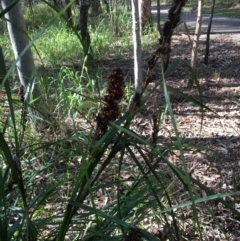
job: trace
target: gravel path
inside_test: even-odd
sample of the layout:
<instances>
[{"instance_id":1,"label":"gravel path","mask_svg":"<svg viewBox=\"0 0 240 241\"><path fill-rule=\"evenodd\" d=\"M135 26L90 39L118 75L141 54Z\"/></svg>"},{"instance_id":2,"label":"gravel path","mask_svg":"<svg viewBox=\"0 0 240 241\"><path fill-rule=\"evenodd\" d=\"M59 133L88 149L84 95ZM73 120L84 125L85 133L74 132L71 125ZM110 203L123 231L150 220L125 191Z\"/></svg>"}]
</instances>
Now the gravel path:
<instances>
[{"instance_id":1,"label":"gravel path","mask_svg":"<svg viewBox=\"0 0 240 241\"><path fill-rule=\"evenodd\" d=\"M240 33L240 18L235 18L220 16L215 16L214 15L212 24L211 33ZM188 12L184 11L181 16L181 20L186 22L189 26L195 27L196 21L196 14L191 12ZM203 19L202 28L203 32L201 33L206 33L206 28L207 30L210 14L203 14ZM160 15L161 13L161 18L167 18L168 14L168 10L170 7L170 5L162 5L161 8ZM157 6L152 6L152 14L156 16L157 14Z\"/></svg>"}]
</instances>

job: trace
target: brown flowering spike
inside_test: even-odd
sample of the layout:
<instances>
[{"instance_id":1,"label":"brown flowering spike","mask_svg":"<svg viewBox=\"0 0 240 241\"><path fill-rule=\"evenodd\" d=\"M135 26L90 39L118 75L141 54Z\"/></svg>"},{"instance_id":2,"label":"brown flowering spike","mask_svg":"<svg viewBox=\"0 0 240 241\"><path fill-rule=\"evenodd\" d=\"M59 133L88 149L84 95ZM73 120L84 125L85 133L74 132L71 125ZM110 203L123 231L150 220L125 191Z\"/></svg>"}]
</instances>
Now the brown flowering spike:
<instances>
[{"instance_id":1,"label":"brown flowering spike","mask_svg":"<svg viewBox=\"0 0 240 241\"><path fill-rule=\"evenodd\" d=\"M157 61L160 57L163 57L164 61L164 67L165 71L168 66L169 59L171 50L171 41L173 33L173 30L176 28L180 21L180 17L181 13L183 7L187 1L188 0L174 0L172 5L168 12L168 20L165 22L161 32L162 36L159 40L159 46L148 62L148 65L149 69L153 69Z\"/></svg>"},{"instance_id":2,"label":"brown flowering spike","mask_svg":"<svg viewBox=\"0 0 240 241\"><path fill-rule=\"evenodd\" d=\"M137 228L138 229L133 229L130 231L125 239L125 241L142 241L142 237L141 230Z\"/></svg>"},{"instance_id":3,"label":"brown flowering spike","mask_svg":"<svg viewBox=\"0 0 240 241\"><path fill-rule=\"evenodd\" d=\"M118 69L113 70L113 73L109 76L107 77L108 87L106 91L106 95L104 97L104 101L105 105L102 109L100 114L96 117L97 126L96 130L97 138L100 139L106 132L110 123L116 120L120 115L119 107L118 105L122 98L124 94L124 90L125 86L123 79L123 75L122 70L118 68Z\"/></svg>"},{"instance_id":4,"label":"brown flowering spike","mask_svg":"<svg viewBox=\"0 0 240 241\"><path fill-rule=\"evenodd\" d=\"M157 117L154 113L152 116L153 125L152 130L152 140L153 144L156 144L157 142L158 129L157 118Z\"/></svg>"},{"instance_id":5,"label":"brown flowering spike","mask_svg":"<svg viewBox=\"0 0 240 241\"><path fill-rule=\"evenodd\" d=\"M19 87L18 96L21 102L24 102L24 93L25 95L24 90L24 86L22 85Z\"/></svg>"}]
</instances>

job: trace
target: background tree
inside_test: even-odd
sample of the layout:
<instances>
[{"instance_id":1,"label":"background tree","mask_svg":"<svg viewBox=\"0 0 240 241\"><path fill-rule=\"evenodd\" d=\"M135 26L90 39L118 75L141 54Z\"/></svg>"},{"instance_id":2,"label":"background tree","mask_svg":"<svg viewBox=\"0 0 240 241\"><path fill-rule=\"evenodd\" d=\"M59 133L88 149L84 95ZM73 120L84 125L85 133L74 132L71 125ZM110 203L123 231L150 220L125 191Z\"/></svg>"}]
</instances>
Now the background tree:
<instances>
[{"instance_id":1,"label":"background tree","mask_svg":"<svg viewBox=\"0 0 240 241\"><path fill-rule=\"evenodd\" d=\"M157 28L161 37L162 34L161 31L160 16L160 0L157 0Z\"/></svg>"},{"instance_id":2,"label":"background tree","mask_svg":"<svg viewBox=\"0 0 240 241\"><path fill-rule=\"evenodd\" d=\"M212 21L214 13L215 4L215 0L212 0L211 13L210 17L207 31L206 46L205 52L204 63L207 64L208 64L209 48L210 37L211 29Z\"/></svg>"},{"instance_id":3,"label":"background tree","mask_svg":"<svg viewBox=\"0 0 240 241\"><path fill-rule=\"evenodd\" d=\"M103 2L106 6L106 11L109 12L110 12L109 1L107 0L103 0Z\"/></svg>"},{"instance_id":4,"label":"background tree","mask_svg":"<svg viewBox=\"0 0 240 241\"><path fill-rule=\"evenodd\" d=\"M73 19L72 15L71 6L67 8L66 13L65 13L68 20L69 25L73 26ZM70 3L70 0L65 0L65 5L66 5Z\"/></svg>"},{"instance_id":5,"label":"background tree","mask_svg":"<svg viewBox=\"0 0 240 241\"><path fill-rule=\"evenodd\" d=\"M124 5L128 8L126 9L130 11L131 9L131 0L124 0Z\"/></svg>"},{"instance_id":6,"label":"background tree","mask_svg":"<svg viewBox=\"0 0 240 241\"><path fill-rule=\"evenodd\" d=\"M112 18L113 22L114 30L115 35L118 35L119 31L118 22L117 14L118 10L117 4L117 0L114 0L114 4L113 9L114 9L113 14L113 20Z\"/></svg>"},{"instance_id":7,"label":"background tree","mask_svg":"<svg viewBox=\"0 0 240 241\"><path fill-rule=\"evenodd\" d=\"M92 15L94 16L98 16L99 15L101 11L100 4L100 0L92 0Z\"/></svg>"},{"instance_id":8,"label":"background tree","mask_svg":"<svg viewBox=\"0 0 240 241\"><path fill-rule=\"evenodd\" d=\"M132 5L132 9L133 29L133 35L134 55L134 74L135 90L139 95L142 89L142 61L141 46L140 27L139 8L139 4L138 0L133 0L131 1Z\"/></svg>"},{"instance_id":9,"label":"background tree","mask_svg":"<svg viewBox=\"0 0 240 241\"><path fill-rule=\"evenodd\" d=\"M203 0L198 0L198 9L196 25L195 29L195 33L194 35L192 48L191 55L191 60L190 64L194 71L196 68L197 58L197 54L199 42L199 38L201 34L202 17L203 5ZM192 88L193 84L193 80L191 79L189 79L188 86L188 88Z\"/></svg>"},{"instance_id":10,"label":"background tree","mask_svg":"<svg viewBox=\"0 0 240 241\"><path fill-rule=\"evenodd\" d=\"M65 6L70 3L70 0L53 0L53 5L54 5L56 9L60 10L61 9ZM69 25L72 26L73 26L73 19L72 14L71 7L72 6L68 7L65 13L65 15L68 20ZM79 4L78 0L77 2L76 0L76 4ZM33 0L29 0L31 1Z\"/></svg>"},{"instance_id":11,"label":"background tree","mask_svg":"<svg viewBox=\"0 0 240 241\"><path fill-rule=\"evenodd\" d=\"M90 47L90 43L91 43L90 39L90 35L88 31L88 12L90 5L90 0L81 0L80 9L80 25L79 23L80 32L82 39L83 40L85 44L84 48L89 49Z\"/></svg>"},{"instance_id":12,"label":"background tree","mask_svg":"<svg viewBox=\"0 0 240 241\"><path fill-rule=\"evenodd\" d=\"M140 29L142 34L144 30L145 30L147 26L152 26L152 21L151 4L151 0L139 0L139 5L140 11L139 9Z\"/></svg>"},{"instance_id":13,"label":"background tree","mask_svg":"<svg viewBox=\"0 0 240 241\"><path fill-rule=\"evenodd\" d=\"M53 5L57 8L59 8L59 4L57 0L53 0Z\"/></svg>"},{"instance_id":14,"label":"background tree","mask_svg":"<svg viewBox=\"0 0 240 241\"><path fill-rule=\"evenodd\" d=\"M16 64L18 74L21 84L24 88L25 92L28 91L26 94L26 102L29 103L33 99L33 107L31 110L37 110L43 118L47 118L48 116L46 105L43 99L41 90L39 85L36 80L37 76L36 75L35 66L32 52L30 48L23 52L29 43L27 35L27 31L20 2L19 2L4 15L7 20L7 27L11 42L14 54L16 60L19 59ZM15 1L13 0L2 0L1 2L3 10L6 8ZM34 114L37 114L36 111L34 111Z\"/></svg>"}]
</instances>

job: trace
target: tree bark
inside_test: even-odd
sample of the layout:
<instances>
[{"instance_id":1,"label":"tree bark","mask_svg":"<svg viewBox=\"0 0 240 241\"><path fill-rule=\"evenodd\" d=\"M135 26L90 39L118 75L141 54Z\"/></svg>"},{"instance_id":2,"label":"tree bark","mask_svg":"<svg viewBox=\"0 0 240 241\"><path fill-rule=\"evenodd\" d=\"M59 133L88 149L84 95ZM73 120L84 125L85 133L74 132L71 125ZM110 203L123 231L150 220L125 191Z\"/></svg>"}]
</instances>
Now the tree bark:
<instances>
[{"instance_id":1,"label":"tree bark","mask_svg":"<svg viewBox=\"0 0 240 241\"><path fill-rule=\"evenodd\" d=\"M118 23L117 12L117 0L114 0L114 8L113 6L114 10L113 19L114 33L116 35L118 35L119 31Z\"/></svg>"},{"instance_id":2,"label":"tree bark","mask_svg":"<svg viewBox=\"0 0 240 241\"><path fill-rule=\"evenodd\" d=\"M131 0L132 4L132 9L133 29L133 35L134 55L134 75L135 89L136 93L140 94L142 89L142 62L141 43L140 30L139 11L138 0Z\"/></svg>"},{"instance_id":3,"label":"tree bark","mask_svg":"<svg viewBox=\"0 0 240 241\"><path fill-rule=\"evenodd\" d=\"M110 11L109 2L108 0L103 0L103 2L106 6L106 10L109 14Z\"/></svg>"},{"instance_id":4,"label":"tree bark","mask_svg":"<svg viewBox=\"0 0 240 241\"><path fill-rule=\"evenodd\" d=\"M151 0L139 0L139 9L140 25L140 30L141 34L143 33L147 26L152 26L152 21L151 4Z\"/></svg>"},{"instance_id":5,"label":"tree bark","mask_svg":"<svg viewBox=\"0 0 240 241\"><path fill-rule=\"evenodd\" d=\"M80 33L82 38L85 43L85 46L84 46L88 51L90 47L90 35L88 31L88 12L90 5L90 0L81 0L80 13ZM85 50L84 52L86 52Z\"/></svg>"},{"instance_id":6,"label":"tree bark","mask_svg":"<svg viewBox=\"0 0 240 241\"><path fill-rule=\"evenodd\" d=\"M157 0L157 28L159 32L161 38L162 32L161 31L160 16L160 0Z\"/></svg>"},{"instance_id":7,"label":"tree bark","mask_svg":"<svg viewBox=\"0 0 240 241\"><path fill-rule=\"evenodd\" d=\"M131 0L125 0L124 3L127 8L128 11L132 10L131 9Z\"/></svg>"},{"instance_id":8,"label":"tree bark","mask_svg":"<svg viewBox=\"0 0 240 241\"><path fill-rule=\"evenodd\" d=\"M92 15L94 16L98 16L99 15L101 11L100 4L100 0L92 0Z\"/></svg>"},{"instance_id":9,"label":"tree bark","mask_svg":"<svg viewBox=\"0 0 240 241\"><path fill-rule=\"evenodd\" d=\"M190 64L194 71L196 69L197 59L197 54L199 42L199 38L201 34L202 17L203 1L204 0L198 0L198 8L197 19L196 23L195 32L193 40L193 44L191 54L191 60ZM193 86L193 79L189 79L188 86L188 88L192 88Z\"/></svg>"},{"instance_id":10,"label":"tree bark","mask_svg":"<svg viewBox=\"0 0 240 241\"><path fill-rule=\"evenodd\" d=\"M73 26L73 19L72 15L71 6L67 8L66 13L66 17L68 20L68 24L71 26ZM65 5L69 4L70 2L70 0L65 0Z\"/></svg>"},{"instance_id":11,"label":"tree bark","mask_svg":"<svg viewBox=\"0 0 240 241\"><path fill-rule=\"evenodd\" d=\"M48 118L48 114L45 102L44 102L39 84L36 81L37 75L36 77L35 66L34 61L31 49L29 48L23 53L24 49L25 49L29 42L26 33L27 32L25 23L22 11L20 1L16 5L5 14L5 18L8 19L7 24L8 31L10 38L14 54L16 60L19 59L16 64L17 69L19 78L22 85L26 94L25 96L25 100L28 104L33 99L33 107L31 110L37 110L44 119ZM1 0L3 10L14 1L12 0ZM36 111L34 111L34 114L37 114Z\"/></svg>"},{"instance_id":12,"label":"tree bark","mask_svg":"<svg viewBox=\"0 0 240 241\"><path fill-rule=\"evenodd\" d=\"M204 63L207 64L208 64L209 50L210 35L211 31L212 19L213 19L215 4L215 0L212 0L211 13L210 17L207 31L206 46L205 52Z\"/></svg>"}]
</instances>

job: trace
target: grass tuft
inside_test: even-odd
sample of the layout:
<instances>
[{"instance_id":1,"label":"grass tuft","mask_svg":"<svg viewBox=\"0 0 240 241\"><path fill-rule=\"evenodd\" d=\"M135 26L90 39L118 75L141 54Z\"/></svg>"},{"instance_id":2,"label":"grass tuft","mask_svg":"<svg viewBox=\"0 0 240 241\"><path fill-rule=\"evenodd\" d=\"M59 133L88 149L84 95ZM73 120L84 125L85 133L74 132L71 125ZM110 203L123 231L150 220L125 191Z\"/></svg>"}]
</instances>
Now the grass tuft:
<instances>
[{"instance_id":1,"label":"grass tuft","mask_svg":"<svg viewBox=\"0 0 240 241\"><path fill-rule=\"evenodd\" d=\"M120 7L116 20L114 10L108 14L104 12L97 17L90 19L90 30L94 60L88 63L76 32L68 30L66 22L59 17L53 18L58 14L45 4L38 4L33 7L33 12L25 7L25 16L29 34L35 46L34 54L40 83L51 115L51 121L46 129L34 130L30 124L30 115L24 102L24 94L15 75L12 52L6 29L0 43L4 48L0 57L0 75L3 80L0 91L0 207L0 240L128 240L182 240L207 240L210 228L218 230L221 241L229 239L229 235L217 213L218 208L228 210L228 214L236 220L240 219L240 213L237 204L239 193L236 188L232 191L223 193L210 187L192 174L192 168L187 161L187 156L196 153L213 157L216 153L209 148L188 142L182 138L180 131L181 126L171 100L174 95L180 97L182 103L176 103L181 110L183 102L189 102L200 116L199 121L202 129L204 124L203 115L213 110L203 103L203 96L198 77L188 64L178 58L173 60L166 72L162 71L160 78L146 70L145 89L139 96L137 105L132 104L135 95L130 81L132 73L123 74L123 69L130 69L128 59L132 56L131 13ZM179 66L181 72L187 71L191 74L196 84L197 97L184 93L180 88L173 88L166 79L179 73ZM156 48L158 33L149 31L142 39L144 51ZM151 70L158 72L156 60ZM19 86L19 97L16 96L15 86ZM166 128L169 136L160 135ZM213 220L211 224L214 228L205 222L209 219ZM152 120L152 130L146 128ZM110 66L105 67L104 61L108 61ZM211 159L211 166L217 160ZM77 14L75 7L72 13ZM109 75L114 68L113 74Z\"/></svg>"}]
</instances>

